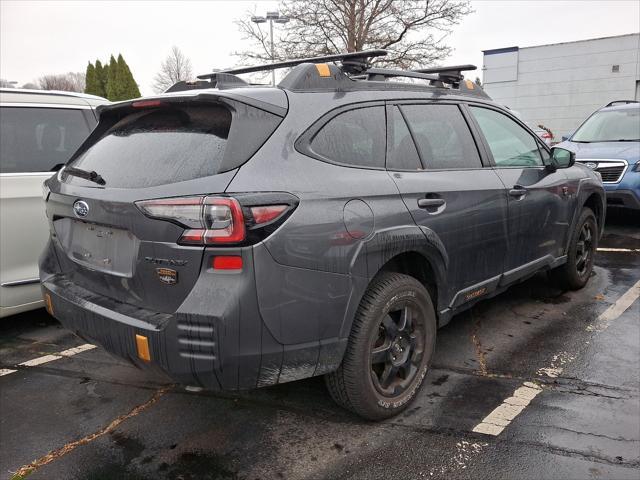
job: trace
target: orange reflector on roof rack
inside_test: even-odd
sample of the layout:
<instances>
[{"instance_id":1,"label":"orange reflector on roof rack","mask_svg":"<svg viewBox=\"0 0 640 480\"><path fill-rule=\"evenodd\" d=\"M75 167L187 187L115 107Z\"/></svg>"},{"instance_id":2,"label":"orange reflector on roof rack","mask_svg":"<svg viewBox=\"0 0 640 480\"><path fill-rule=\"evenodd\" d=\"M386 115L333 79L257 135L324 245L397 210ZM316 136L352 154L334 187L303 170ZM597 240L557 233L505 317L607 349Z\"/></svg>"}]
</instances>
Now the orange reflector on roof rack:
<instances>
[{"instance_id":1,"label":"orange reflector on roof rack","mask_svg":"<svg viewBox=\"0 0 640 480\"><path fill-rule=\"evenodd\" d=\"M475 87L474 82L468 79L465 80L465 81L467 88L473 90Z\"/></svg>"},{"instance_id":2,"label":"orange reflector on roof rack","mask_svg":"<svg viewBox=\"0 0 640 480\"><path fill-rule=\"evenodd\" d=\"M138 357L143 360L147 362L151 361L149 346L147 337L142 335L136 334L136 344Z\"/></svg>"},{"instance_id":3,"label":"orange reflector on roof rack","mask_svg":"<svg viewBox=\"0 0 640 480\"><path fill-rule=\"evenodd\" d=\"M320 77L330 77L331 75L330 68L329 70L329 65L325 63L326 64L317 64L315 65Z\"/></svg>"}]
</instances>

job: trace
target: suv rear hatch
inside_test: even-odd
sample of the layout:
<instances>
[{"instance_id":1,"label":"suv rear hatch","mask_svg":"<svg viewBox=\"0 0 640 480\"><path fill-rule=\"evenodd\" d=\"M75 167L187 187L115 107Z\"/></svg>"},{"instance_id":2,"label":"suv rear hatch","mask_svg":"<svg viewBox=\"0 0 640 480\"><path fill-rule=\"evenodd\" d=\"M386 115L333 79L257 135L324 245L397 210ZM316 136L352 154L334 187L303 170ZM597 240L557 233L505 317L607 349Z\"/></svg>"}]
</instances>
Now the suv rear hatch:
<instances>
[{"instance_id":1,"label":"suv rear hatch","mask_svg":"<svg viewBox=\"0 0 640 480\"><path fill-rule=\"evenodd\" d=\"M184 233L198 231L207 212L210 223L212 213L225 214L224 206L207 205L204 197L223 193L239 167L253 155L276 129L287 110L258 101L257 106L217 92L213 94L188 95L122 103L102 109L98 126L62 171L47 183L51 190L47 203L47 211L57 255L66 279L94 294L156 312L171 313L177 309L192 288L200 273L204 246L208 242L189 239Z\"/></svg>"}]
</instances>

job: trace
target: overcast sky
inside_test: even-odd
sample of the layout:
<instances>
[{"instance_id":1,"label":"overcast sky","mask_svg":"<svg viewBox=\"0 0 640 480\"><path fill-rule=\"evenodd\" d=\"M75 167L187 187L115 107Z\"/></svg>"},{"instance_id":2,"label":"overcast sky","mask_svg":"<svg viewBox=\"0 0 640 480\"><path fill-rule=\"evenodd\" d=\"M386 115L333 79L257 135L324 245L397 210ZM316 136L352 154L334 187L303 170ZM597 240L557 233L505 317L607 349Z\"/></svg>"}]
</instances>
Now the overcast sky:
<instances>
[{"instance_id":1,"label":"overcast sky","mask_svg":"<svg viewBox=\"0 0 640 480\"><path fill-rule=\"evenodd\" d=\"M214 67L221 68L236 65L239 60L231 54L246 47L233 21L256 7L258 14L277 7L278 1L201 1L189 2L129 1L27 1L0 0L0 77L22 85L44 74L84 71L89 60L108 60L110 54L123 53L143 94L150 94L153 77L172 45L177 45L191 59L195 73L207 73ZM445 63L453 64L470 63L482 66L482 50L512 46L521 47L640 32L640 4L639 0L621 1L523 1L508 1L480 0L471 2L475 11L454 28L446 42L455 49Z\"/></svg>"}]
</instances>

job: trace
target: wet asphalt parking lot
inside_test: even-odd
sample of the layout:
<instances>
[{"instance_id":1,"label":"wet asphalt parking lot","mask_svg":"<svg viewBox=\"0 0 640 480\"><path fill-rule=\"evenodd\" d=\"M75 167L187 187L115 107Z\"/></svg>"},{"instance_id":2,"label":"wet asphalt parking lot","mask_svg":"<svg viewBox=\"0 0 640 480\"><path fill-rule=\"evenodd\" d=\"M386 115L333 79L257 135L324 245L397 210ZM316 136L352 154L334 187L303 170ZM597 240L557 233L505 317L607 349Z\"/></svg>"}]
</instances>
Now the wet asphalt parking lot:
<instances>
[{"instance_id":1,"label":"wet asphalt parking lot","mask_svg":"<svg viewBox=\"0 0 640 480\"><path fill-rule=\"evenodd\" d=\"M59 479L284 479L545 478L640 479L640 226L640 216L610 211L594 274L586 288L577 292L560 292L549 285L543 273L453 319L451 323L439 331L437 350L424 388L407 412L382 424L365 422L334 405L319 378L238 394L191 392L170 383L163 375L142 372L69 334L41 309L0 321L0 478Z\"/></svg>"}]
</instances>

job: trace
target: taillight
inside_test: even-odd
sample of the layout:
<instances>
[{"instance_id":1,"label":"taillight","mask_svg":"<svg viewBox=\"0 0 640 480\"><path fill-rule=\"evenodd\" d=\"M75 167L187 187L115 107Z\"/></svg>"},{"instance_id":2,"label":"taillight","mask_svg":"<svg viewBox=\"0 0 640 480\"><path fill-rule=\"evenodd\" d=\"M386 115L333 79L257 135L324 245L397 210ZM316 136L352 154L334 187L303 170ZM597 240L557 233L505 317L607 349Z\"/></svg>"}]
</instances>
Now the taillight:
<instances>
[{"instance_id":1,"label":"taillight","mask_svg":"<svg viewBox=\"0 0 640 480\"><path fill-rule=\"evenodd\" d=\"M226 243L241 243L245 238L245 226L242 210L237 200L233 198L223 197L180 197L182 198L160 199L135 202L144 214L153 218L171 221L187 227L177 243L200 245Z\"/></svg>"},{"instance_id":2,"label":"taillight","mask_svg":"<svg viewBox=\"0 0 640 480\"><path fill-rule=\"evenodd\" d=\"M250 244L261 240L274 231L297 205L297 198L289 194L238 194L237 198L218 196L198 196L148 200L136 202L137 207L148 217L172 222L184 227L184 231L178 240L178 244L191 245L225 245ZM270 204L255 205L262 202Z\"/></svg>"}]
</instances>

